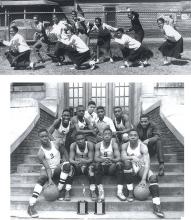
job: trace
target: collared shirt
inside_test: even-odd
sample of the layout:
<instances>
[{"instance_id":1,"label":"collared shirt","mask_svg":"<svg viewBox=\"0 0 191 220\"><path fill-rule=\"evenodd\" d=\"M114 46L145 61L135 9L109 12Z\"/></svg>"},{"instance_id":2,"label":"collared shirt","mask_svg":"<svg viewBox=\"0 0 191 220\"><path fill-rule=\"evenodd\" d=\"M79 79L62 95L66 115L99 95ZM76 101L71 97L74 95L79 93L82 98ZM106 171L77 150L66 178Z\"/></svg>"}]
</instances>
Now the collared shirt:
<instances>
[{"instance_id":1,"label":"collared shirt","mask_svg":"<svg viewBox=\"0 0 191 220\"><path fill-rule=\"evenodd\" d=\"M10 47L15 47L18 51L20 53L30 50L30 48L26 42L26 41L22 35L18 33L16 33L10 41L3 41L3 44Z\"/></svg>"},{"instance_id":2,"label":"collared shirt","mask_svg":"<svg viewBox=\"0 0 191 220\"><path fill-rule=\"evenodd\" d=\"M165 24L164 24L163 28L164 34L168 40L175 42L177 42L181 37L181 36L171 25Z\"/></svg>"},{"instance_id":3,"label":"collared shirt","mask_svg":"<svg viewBox=\"0 0 191 220\"><path fill-rule=\"evenodd\" d=\"M91 115L86 109L84 117L88 119L89 120L91 125L93 126L94 125L96 120L98 117L97 118L97 113L93 112Z\"/></svg>"},{"instance_id":4,"label":"collared shirt","mask_svg":"<svg viewBox=\"0 0 191 220\"><path fill-rule=\"evenodd\" d=\"M141 45L141 43L133 38L132 38L126 34L123 34L121 38L120 39L118 38L113 39L116 40L114 41L129 48L130 49L132 49L137 50Z\"/></svg>"},{"instance_id":5,"label":"collared shirt","mask_svg":"<svg viewBox=\"0 0 191 220\"><path fill-rule=\"evenodd\" d=\"M74 34L75 35L72 35L69 41L69 45L73 45L78 52L81 53L87 52L89 49L88 47L81 38Z\"/></svg>"},{"instance_id":6,"label":"collared shirt","mask_svg":"<svg viewBox=\"0 0 191 220\"><path fill-rule=\"evenodd\" d=\"M98 117L95 122L96 126L98 128L99 134L97 135L102 135L105 128L109 127L112 131L112 132L116 132L115 126L114 125L112 119L106 116L105 115L102 121L98 120L100 119Z\"/></svg>"}]
</instances>

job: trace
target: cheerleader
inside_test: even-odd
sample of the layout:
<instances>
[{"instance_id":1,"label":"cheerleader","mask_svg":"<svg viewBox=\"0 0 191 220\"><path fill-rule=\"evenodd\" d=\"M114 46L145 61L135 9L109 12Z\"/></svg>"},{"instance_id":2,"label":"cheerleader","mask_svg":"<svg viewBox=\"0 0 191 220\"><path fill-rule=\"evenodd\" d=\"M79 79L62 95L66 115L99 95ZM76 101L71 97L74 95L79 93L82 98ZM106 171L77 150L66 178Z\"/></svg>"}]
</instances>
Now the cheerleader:
<instances>
[{"instance_id":1,"label":"cheerleader","mask_svg":"<svg viewBox=\"0 0 191 220\"><path fill-rule=\"evenodd\" d=\"M159 48L159 50L162 54L164 61L164 65L169 65L171 61L167 59L169 58L167 57L173 57L177 59L181 59L181 54L183 51L183 39L181 35L170 25L166 24L164 19L162 18L158 18L157 21L159 27L162 32L163 33L166 40Z\"/></svg>"},{"instance_id":2,"label":"cheerleader","mask_svg":"<svg viewBox=\"0 0 191 220\"><path fill-rule=\"evenodd\" d=\"M93 26L90 31L94 31L98 32L97 40L96 51L96 63L99 63L100 48L101 48L105 47L107 52L108 53L110 58L110 62L113 63L113 59L112 57L110 45L111 37L111 31L115 31L118 29L116 28L115 28L102 22L101 18L97 17L96 19L95 17L95 22Z\"/></svg>"},{"instance_id":3,"label":"cheerleader","mask_svg":"<svg viewBox=\"0 0 191 220\"><path fill-rule=\"evenodd\" d=\"M150 59L153 55L152 51L151 51L147 48L143 46L142 45L140 42L132 38L126 34L124 34L124 32L123 28L119 28L114 36L114 40L119 44L119 47L122 53L124 62L124 65L119 68L123 68L128 67L130 66L130 62L133 63L138 63L138 66L141 67L148 65L148 59Z\"/></svg>"}]
</instances>

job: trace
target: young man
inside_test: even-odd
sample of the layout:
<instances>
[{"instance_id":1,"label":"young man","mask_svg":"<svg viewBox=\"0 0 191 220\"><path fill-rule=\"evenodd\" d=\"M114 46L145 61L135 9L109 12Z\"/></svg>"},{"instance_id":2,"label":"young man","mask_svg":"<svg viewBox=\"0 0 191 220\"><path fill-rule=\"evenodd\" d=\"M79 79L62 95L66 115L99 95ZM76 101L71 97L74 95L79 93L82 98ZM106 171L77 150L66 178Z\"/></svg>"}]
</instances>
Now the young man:
<instances>
[{"instance_id":1,"label":"young man","mask_svg":"<svg viewBox=\"0 0 191 220\"><path fill-rule=\"evenodd\" d=\"M139 20L139 14L131 9L129 8L127 8L128 17L131 21L131 23L132 27L127 30L127 32L134 31L134 38L141 43L142 43L144 36L144 31L142 26Z\"/></svg>"},{"instance_id":2,"label":"young man","mask_svg":"<svg viewBox=\"0 0 191 220\"><path fill-rule=\"evenodd\" d=\"M97 143L103 140L103 132L106 128L110 128L112 132L113 135L115 135L116 131L115 127L113 123L112 119L106 116L105 115L105 110L103 106L98 106L97 109L97 113L98 117L95 122L95 126L97 130Z\"/></svg>"},{"instance_id":3,"label":"young man","mask_svg":"<svg viewBox=\"0 0 191 220\"><path fill-rule=\"evenodd\" d=\"M96 132L92 125L91 125L89 120L84 117L85 111L85 109L83 105L79 105L76 110L76 116L73 116L71 120L72 125L74 126L74 130L72 136L74 140L76 133L83 134L85 135L86 140L92 142L92 143L96 143Z\"/></svg>"},{"instance_id":4,"label":"young man","mask_svg":"<svg viewBox=\"0 0 191 220\"><path fill-rule=\"evenodd\" d=\"M148 151L147 146L142 143L139 139L138 134L136 130L133 129L129 131L129 142L125 143L122 145L122 149L121 158L124 163L124 178L127 185L127 188L129 191L128 201L133 201L133 186L135 175L138 175L141 179L140 184L145 185L146 185L146 181L148 181L150 186L149 187L150 192L152 196L153 207L153 211L158 217L163 218L164 218L164 214L161 210L159 193L159 189L157 176L153 174L153 173L150 169L150 159Z\"/></svg>"},{"instance_id":5,"label":"young man","mask_svg":"<svg viewBox=\"0 0 191 220\"><path fill-rule=\"evenodd\" d=\"M143 144L147 145L149 153L151 157L157 154L157 156L159 164L159 171L158 175L161 176L165 175L164 174L164 160L163 147L161 142L160 135L159 131L156 125L149 120L149 116L147 115L141 115L140 117L140 121L136 128L139 136L139 138L143 143Z\"/></svg>"},{"instance_id":6,"label":"young man","mask_svg":"<svg viewBox=\"0 0 191 220\"><path fill-rule=\"evenodd\" d=\"M15 70L22 69L34 69L35 67L35 63L31 62L30 61L30 48L26 42L26 41L22 35L17 32L19 31L17 26L11 26L10 29L11 40L9 41L2 41L2 42L4 45L9 47L9 49L5 54L7 59L12 67L14 67Z\"/></svg>"},{"instance_id":7,"label":"young man","mask_svg":"<svg viewBox=\"0 0 191 220\"><path fill-rule=\"evenodd\" d=\"M97 120L97 115L95 111L96 105L96 103L95 102L91 100L91 101L88 102L88 107L86 111L85 110L85 114L84 117L88 119L93 127L95 124L96 118Z\"/></svg>"},{"instance_id":8,"label":"young man","mask_svg":"<svg viewBox=\"0 0 191 220\"><path fill-rule=\"evenodd\" d=\"M122 189L123 191L123 178L122 165L120 161L120 154L117 143L112 139L112 130L109 128L105 128L103 132L103 141L100 142L96 144L95 149L95 155L94 159L96 163L95 164L95 176L96 182L98 189L98 198L100 201L104 200L104 189L102 183L102 177L105 175L115 175L117 180L117 197L122 201L126 199L126 198L123 194Z\"/></svg>"},{"instance_id":9,"label":"young man","mask_svg":"<svg viewBox=\"0 0 191 220\"><path fill-rule=\"evenodd\" d=\"M129 118L127 114L123 113L122 108L120 106L116 106L115 108L114 106L114 115L115 117L113 121L114 124L116 129L116 135L118 143L119 144L121 145L123 142L123 141L127 141L128 139L128 134L129 130L133 127L132 126L130 123Z\"/></svg>"},{"instance_id":10,"label":"young man","mask_svg":"<svg viewBox=\"0 0 191 220\"><path fill-rule=\"evenodd\" d=\"M71 124L71 118L69 109L64 109L62 113L62 114L61 118L55 120L53 124L50 126L49 130L48 130L51 135L52 133L53 138L62 145L64 145L69 154L70 145L72 142L71 133L72 135L73 128Z\"/></svg>"},{"instance_id":11,"label":"young man","mask_svg":"<svg viewBox=\"0 0 191 220\"><path fill-rule=\"evenodd\" d=\"M28 212L29 215L34 218L34 217L38 217L38 214L34 206L35 206L36 203L39 196L43 189L43 187L47 181L49 185L54 183L54 181L59 180L58 187L59 192L60 190L60 194L59 198L61 197L62 199L62 193L63 187L65 183L71 168L70 166L68 154L66 150L63 146L63 145L56 144L55 142L50 141L48 133L49 132L45 129L41 129L39 132L39 136L41 144L41 146L37 156L42 164L43 166L40 173L40 176L34 188L32 196L29 201Z\"/></svg>"},{"instance_id":12,"label":"young man","mask_svg":"<svg viewBox=\"0 0 191 220\"><path fill-rule=\"evenodd\" d=\"M96 191L95 193L96 188L95 183L95 179L93 167L92 162L93 162L94 154L94 146L91 142L85 141L85 138L83 134L79 134L77 133L75 137L75 142L71 144L70 149L70 153L69 160L73 167L73 169L74 171L72 176L68 178L68 184L69 182L72 186L73 179L74 177L79 175L83 175L87 176L89 181L90 187L90 191L92 200L95 201L97 198ZM70 195L67 196L70 197ZM69 195L69 190L68 193Z\"/></svg>"}]
</instances>

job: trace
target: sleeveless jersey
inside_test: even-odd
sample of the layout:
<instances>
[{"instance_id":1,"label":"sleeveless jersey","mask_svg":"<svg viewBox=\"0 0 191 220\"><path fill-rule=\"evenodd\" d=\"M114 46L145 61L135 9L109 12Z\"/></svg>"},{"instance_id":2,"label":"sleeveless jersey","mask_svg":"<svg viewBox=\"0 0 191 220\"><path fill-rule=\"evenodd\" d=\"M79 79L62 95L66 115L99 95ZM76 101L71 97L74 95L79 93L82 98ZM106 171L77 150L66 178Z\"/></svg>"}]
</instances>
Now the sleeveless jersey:
<instances>
[{"instance_id":1,"label":"sleeveless jersey","mask_svg":"<svg viewBox=\"0 0 191 220\"><path fill-rule=\"evenodd\" d=\"M126 129L124 123L123 125L123 121L122 118L120 123L118 123L115 117L114 121L116 128L118 131L122 131Z\"/></svg>"},{"instance_id":2,"label":"sleeveless jersey","mask_svg":"<svg viewBox=\"0 0 191 220\"><path fill-rule=\"evenodd\" d=\"M112 141L111 139L109 147L105 148L102 140L101 144L100 149L100 154L101 158L113 158L113 152Z\"/></svg>"},{"instance_id":3,"label":"sleeveless jersey","mask_svg":"<svg viewBox=\"0 0 191 220\"><path fill-rule=\"evenodd\" d=\"M71 125L71 124L70 120L68 126L65 128L62 124L62 118L61 121L60 125L58 129L55 129L54 133L53 131L53 137L56 138L62 138L67 137L65 136L69 133Z\"/></svg>"},{"instance_id":4,"label":"sleeveless jersey","mask_svg":"<svg viewBox=\"0 0 191 220\"><path fill-rule=\"evenodd\" d=\"M88 158L88 148L87 144L88 144L86 140L85 144L85 148L84 151L81 151L77 144L76 145L76 153L75 158Z\"/></svg>"},{"instance_id":5,"label":"sleeveless jersey","mask_svg":"<svg viewBox=\"0 0 191 220\"><path fill-rule=\"evenodd\" d=\"M51 144L51 149L49 150L44 149L41 145L41 148L43 151L45 155L45 158L51 169L55 169L60 163L60 159L61 159L60 153L56 148L54 143L52 141Z\"/></svg>"},{"instance_id":6,"label":"sleeveless jersey","mask_svg":"<svg viewBox=\"0 0 191 220\"><path fill-rule=\"evenodd\" d=\"M87 126L87 124L84 117L82 122L78 120L78 125L80 129L81 130L85 129Z\"/></svg>"}]
</instances>

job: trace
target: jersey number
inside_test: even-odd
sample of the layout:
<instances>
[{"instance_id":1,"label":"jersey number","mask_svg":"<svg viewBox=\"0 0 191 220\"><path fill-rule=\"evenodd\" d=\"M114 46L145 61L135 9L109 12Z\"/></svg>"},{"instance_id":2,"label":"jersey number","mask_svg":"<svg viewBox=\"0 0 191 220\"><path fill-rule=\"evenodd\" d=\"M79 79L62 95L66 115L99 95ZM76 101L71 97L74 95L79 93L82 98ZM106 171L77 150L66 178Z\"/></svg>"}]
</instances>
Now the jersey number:
<instances>
[{"instance_id":1,"label":"jersey number","mask_svg":"<svg viewBox=\"0 0 191 220\"><path fill-rule=\"evenodd\" d=\"M50 155L51 159L55 158L54 157L54 154L52 152Z\"/></svg>"}]
</instances>

